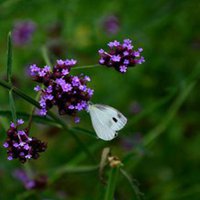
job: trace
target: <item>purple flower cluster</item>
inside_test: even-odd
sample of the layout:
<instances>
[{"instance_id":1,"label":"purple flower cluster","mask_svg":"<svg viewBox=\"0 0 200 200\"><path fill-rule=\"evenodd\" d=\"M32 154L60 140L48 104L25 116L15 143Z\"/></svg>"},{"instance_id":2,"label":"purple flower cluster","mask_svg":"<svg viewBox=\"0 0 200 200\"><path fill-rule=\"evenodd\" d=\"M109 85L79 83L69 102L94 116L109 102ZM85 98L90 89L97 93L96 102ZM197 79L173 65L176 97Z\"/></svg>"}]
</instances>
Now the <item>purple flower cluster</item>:
<instances>
[{"instance_id":1,"label":"purple flower cluster","mask_svg":"<svg viewBox=\"0 0 200 200\"><path fill-rule=\"evenodd\" d=\"M29 133L27 129L18 130L20 129L18 129L20 125L21 125L25 122L21 119L19 119L15 125L13 122L11 122L10 127L7 132L7 138L3 145L7 150L8 158L7 156L8 160L18 159L23 163L31 159L36 159L39 157L39 153L45 151L47 146L46 143L42 142L39 140L33 137L29 137Z\"/></svg>"},{"instance_id":2,"label":"purple flower cluster","mask_svg":"<svg viewBox=\"0 0 200 200\"><path fill-rule=\"evenodd\" d=\"M27 21L17 21L14 26L12 34L12 38L15 45L20 46L22 46L30 42L32 38L32 36L35 31L36 27L35 23L29 20L25 20Z\"/></svg>"},{"instance_id":3,"label":"purple flower cluster","mask_svg":"<svg viewBox=\"0 0 200 200\"><path fill-rule=\"evenodd\" d=\"M105 65L108 67L113 67L118 71L122 73L124 73L127 71L128 67L130 67L134 66L138 64L143 64L141 63L145 62L144 57L140 56L140 54L143 50L142 48L138 48L138 50L133 50L133 48L132 41L129 39L125 39L122 44L116 40L112 42L109 42L108 45L110 49L109 52L107 52L102 49L101 49L98 51L100 56L99 64L104 65Z\"/></svg>"},{"instance_id":4,"label":"purple flower cluster","mask_svg":"<svg viewBox=\"0 0 200 200\"><path fill-rule=\"evenodd\" d=\"M43 68L38 68L35 64L30 66L31 75L35 81L43 84L45 88L41 88L38 84L34 89L36 91L41 93L39 102L41 107L39 114L42 115L46 115L48 110L55 105L58 107L59 114L62 115L67 114L73 117L77 124L80 120L77 116L77 112L82 110L86 110L88 106L88 102L91 98L93 94L93 90L86 86L87 82L91 80L89 77L84 75L74 76L69 74L71 69L76 63L76 61L72 59L70 60L58 60L52 71L48 65Z\"/></svg>"},{"instance_id":5,"label":"purple flower cluster","mask_svg":"<svg viewBox=\"0 0 200 200\"><path fill-rule=\"evenodd\" d=\"M15 170L13 176L14 174L14 177L21 181L26 189L28 190L35 189L44 189L46 187L47 183L47 176L43 175L38 176L31 178L29 176L26 172L26 171L18 169L19 170Z\"/></svg>"}]
</instances>

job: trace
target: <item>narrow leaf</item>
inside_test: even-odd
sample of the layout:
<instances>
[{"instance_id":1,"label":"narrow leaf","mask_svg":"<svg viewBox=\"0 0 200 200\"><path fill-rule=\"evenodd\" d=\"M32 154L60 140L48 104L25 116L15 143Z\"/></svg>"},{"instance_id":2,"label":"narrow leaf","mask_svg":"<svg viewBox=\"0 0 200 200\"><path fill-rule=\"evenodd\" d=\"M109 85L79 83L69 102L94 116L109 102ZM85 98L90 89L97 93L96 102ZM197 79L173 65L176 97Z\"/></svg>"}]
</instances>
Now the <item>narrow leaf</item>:
<instances>
[{"instance_id":1,"label":"narrow leaf","mask_svg":"<svg viewBox=\"0 0 200 200\"><path fill-rule=\"evenodd\" d=\"M7 48L7 80L10 84L11 82L12 67L12 42L11 33L10 31L8 35Z\"/></svg>"}]
</instances>

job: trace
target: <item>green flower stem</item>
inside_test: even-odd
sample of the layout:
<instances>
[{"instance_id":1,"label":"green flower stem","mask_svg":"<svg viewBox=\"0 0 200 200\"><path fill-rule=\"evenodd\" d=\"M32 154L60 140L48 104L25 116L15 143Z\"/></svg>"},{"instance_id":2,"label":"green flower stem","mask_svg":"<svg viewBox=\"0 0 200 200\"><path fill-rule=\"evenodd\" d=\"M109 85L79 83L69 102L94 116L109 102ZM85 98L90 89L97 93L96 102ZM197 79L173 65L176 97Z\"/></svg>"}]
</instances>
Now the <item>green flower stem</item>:
<instances>
[{"instance_id":1,"label":"green flower stem","mask_svg":"<svg viewBox=\"0 0 200 200\"><path fill-rule=\"evenodd\" d=\"M57 171L51 176L49 180L49 184L52 184L53 183L65 174L70 173L70 174L73 173L86 173L96 171L99 169L99 165L85 166L81 166L75 167L77 166L71 166L68 165L61 167L55 170Z\"/></svg>"},{"instance_id":2,"label":"green flower stem","mask_svg":"<svg viewBox=\"0 0 200 200\"><path fill-rule=\"evenodd\" d=\"M34 175L32 169L30 165L30 163L28 160L25 164L24 162L24 168L29 178L32 179Z\"/></svg>"},{"instance_id":3,"label":"green flower stem","mask_svg":"<svg viewBox=\"0 0 200 200\"><path fill-rule=\"evenodd\" d=\"M96 64L94 65L90 65L84 66L74 67L70 68L73 70L79 69L83 69L94 68L101 66L102 65Z\"/></svg>"},{"instance_id":4,"label":"green flower stem","mask_svg":"<svg viewBox=\"0 0 200 200\"><path fill-rule=\"evenodd\" d=\"M29 131L30 131L32 123L33 117L34 111L35 113L36 107L34 106L32 106L30 115L28 121L28 127L27 127ZM40 96L40 93L37 93L37 94L35 98L36 102L39 98Z\"/></svg>"},{"instance_id":5,"label":"green flower stem","mask_svg":"<svg viewBox=\"0 0 200 200\"><path fill-rule=\"evenodd\" d=\"M12 88L9 92L9 100L10 108L12 116L12 119L15 124L17 122L17 118L15 104L12 92Z\"/></svg>"},{"instance_id":6,"label":"green flower stem","mask_svg":"<svg viewBox=\"0 0 200 200\"><path fill-rule=\"evenodd\" d=\"M141 196L143 196L143 193L141 193L138 187L133 181L133 180L126 171L121 168L120 167L120 172L128 182L130 185L134 193L134 198L135 196L137 200L141 200Z\"/></svg>"},{"instance_id":7,"label":"green flower stem","mask_svg":"<svg viewBox=\"0 0 200 200\"><path fill-rule=\"evenodd\" d=\"M45 62L48 66L52 67L52 64L50 60L48 55L48 51L46 47L44 45L41 49L43 57Z\"/></svg>"},{"instance_id":8,"label":"green flower stem","mask_svg":"<svg viewBox=\"0 0 200 200\"><path fill-rule=\"evenodd\" d=\"M107 186L104 200L113 200L114 198L114 194L116 186L118 176L119 172L120 166L116 166L118 167L114 167L110 169L109 176L108 184Z\"/></svg>"},{"instance_id":9,"label":"green flower stem","mask_svg":"<svg viewBox=\"0 0 200 200\"><path fill-rule=\"evenodd\" d=\"M62 128L69 131L74 139L76 140L77 144L78 144L82 147L85 152L90 158L94 163L96 159L95 158L89 150L87 146L83 143L75 133L68 128L64 121L63 121L53 113L49 111L47 114L58 123L62 126ZM14 93L22 98L31 104L37 107L38 108L40 108L40 106L38 102L33 99L17 88L2 80L0 80L0 85L5 88L9 90L11 90L12 88L13 93Z\"/></svg>"},{"instance_id":10,"label":"green flower stem","mask_svg":"<svg viewBox=\"0 0 200 200\"><path fill-rule=\"evenodd\" d=\"M35 190L29 190L24 192L23 192L17 195L15 199L17 200L21 200L34 199L38 199L38 198L37 194Z\"/></svg>"}]
</instances>

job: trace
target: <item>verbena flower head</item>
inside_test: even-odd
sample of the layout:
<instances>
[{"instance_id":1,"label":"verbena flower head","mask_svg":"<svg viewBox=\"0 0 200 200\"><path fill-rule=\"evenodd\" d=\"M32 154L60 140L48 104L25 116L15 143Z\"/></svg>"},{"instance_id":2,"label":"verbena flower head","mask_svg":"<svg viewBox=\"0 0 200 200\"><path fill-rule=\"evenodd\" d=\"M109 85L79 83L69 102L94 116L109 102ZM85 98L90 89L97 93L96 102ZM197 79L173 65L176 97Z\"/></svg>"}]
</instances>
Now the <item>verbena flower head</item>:
<instances>
[{"instance_id":1,"label":"verbena flower head","mask_svg":"<svg viewBox=\"0 0 200 200\"><path fill-rule=\"evenodd\" d=\"M142 111L142 107L139 102L135 101L130 104L130 109L129 109L131 114L137 114L141 112Z\"/></svg>"},{"instance_id":2,"label":"verbena flower head","mask_svg":"<svg viewBox=\"0 0 200 200\"><path fill-rule=\"evenodd\" d=\"M143 153L141 152L145 149L142 148L142 134L140 132L136 132L135 134L134 132L134 135L122 138L121 138L120 142L123 149L127 151L136 150L134 151L138 150L138 153Z\"/></svg>"},{"instance_id":3,"label":"verbena flower head","mask_svg":"<svg viewBox=\"0 0 200 200\"><path fill-rule=\"evenodd\" d=\"M120 25L118 17L114 15L109 15L108 17L107 15L103 21L103 27L107 34L111 34L112 35L117 34L120 28Z\"/></svg>"},{"instance_id":4,"label":"verbena flower head","mask_svg":"<svg viewBox=\"0 0 200 200\"><path fill-rule=\"evenodd\" d=\"M35 23L30 20L27 20L23 21L17 21L14 25L13 32L12 30L12 35L13 43L18 46L22 46L30 42L32 38L33 34L35 31L36 27Z\"/></svg>"},{"instance_id":5,"label":"verbena flower head","mask_svg":"<svg viewBox=\"0 0 200 200\"><path fill-rule=\"evenodd\" d=\"M23 163L31 159L36 159L39 157L39 153L45 151L47 146L46 143L42 142L36 138L32 137L29 137L29 133L28 129L19 129L19 126L23 124L25 122L21 119L19 119L16 124L12 122L11 121L10 127L7 132L7 138L3 145L7 150L8 157L6 158L9 160L18 159Z\"/></svg>"},{"instance_id":6,"label":"verbena flower head","mask_svg":"<svg viewBox=\"0 0 200 200\"><path fill-rule=\"evenodd\" d=\"M62 115L66 114L74 117L74 120L77 124L80 120L77 115L78 112L82 110L86 110L88 106L88 102L91 98L93 94L93 90L87 87L87 83L91 79L87 76L82 75L76 76L70 75L71 66L72 68L76 64L76 60L70 59L72 60L57 60L57 64L53 67L52 71L49 66L45 66L44 68L40 68L35 65L31 65L30 68L31 75L35 81L43 84L43 88L36 86L34 90L41 93L39 102L41 107L39 114L42 115L46 115L48 110L54 106L54 105L58 107L59 114Z\"/></svg>"},{"instance_id":7,"label":"verbena flower head","mask_svg":"<svg viewBox=\"0 0 200 200\"><path fill-rule=\"evenodd\" d=\"M36 189L44 189L47 185L47 176L43 175L39 175L32 178L30 177L29 176L26 172L26 171L18 169L19 170L15 170L13 176L14 174L14 177L21 181L24 186L27 190Z\"/></svg>"},{"instance_id":8,"label":"verbena flower head","mask_svg":"<svg viewBox=\"0 0 200 200\"><path fill-rule=\"evenodd\" d=\"M108 43L109 49L109 51L107 52L102 49L99 50L100 60L99 59L99 64L104 65L108 67L113 67L118 71L122 73L124 73L127 71L128 67L132 67L138 64L143 64L141 63L145 62L144 57L140 55L143 50L142 48L139 48L136 50L133 49L132 41L129 39L125 39L122 44L116 40Z\"/></svg>"}]
</instances>

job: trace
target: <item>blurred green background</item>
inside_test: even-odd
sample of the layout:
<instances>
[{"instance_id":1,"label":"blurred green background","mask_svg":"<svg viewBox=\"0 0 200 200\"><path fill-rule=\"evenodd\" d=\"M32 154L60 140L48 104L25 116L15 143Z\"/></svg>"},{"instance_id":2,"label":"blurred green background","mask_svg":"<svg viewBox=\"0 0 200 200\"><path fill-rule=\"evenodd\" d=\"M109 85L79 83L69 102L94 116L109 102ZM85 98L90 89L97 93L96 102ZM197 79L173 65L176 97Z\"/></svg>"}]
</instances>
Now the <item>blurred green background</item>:
<instances>
[{"instance_id":1,"label":"blurred green background","mask_svg":"<svg viewBox=\"0 0 200 200\"><path fill-rule=\"evenodd\" d=\"M32 97L36 95L33 89L35 85L27 74L27 68L30 64L35 63L42 67L45 63L41 49L45 46L48 50L50 58L53 64L59 58L73 58L78 60L78 66L84 66L98 63L98 50L102 48L107 49L106 44L115 39L121 41L126 38L132 39L135 47L143 47L144 51L145 63L129 70L126 74L121 74L113 69L109 69L103 66L89 69L73 70L74 74L83 73L89 75L93 81L89 84L95 91L92 101L96 103L108 104L120 110L128 119L128 124L120 133L118 138L110 142L104 142L80 133L76 133L93 153L99 163L103 147L112 147L112 153L124 161L124 169L135 179L144 199L151 200L196 200L200 199L200 155L199 146L200 142L199 83L200 63L199 59L200 41L200 0L159 0L155 1L141 0L96 1L82 0L37 0L33 1L17 0L0 0L0 58L1 79L5 79L6 68L7 35L17 20L32 20L36 25L36 30L33 35L32 42L21 47L13 46L13 80L15 85ZM41 190L26 191L22 183L13 176L14 170L25 167L17 161L7 161L5 150L2 146L0 162L0 182L1 188L0 199L68 199L76 200L103 199L106 187L100 182L97 171L86 173L65 173L52 184ZM30 162L33 174L46 174L49 178L62 166L78 166L94 164L85 155L82 149L75 142L68 132L51 126L34 123L31 134L43 140L48 141L48 149L39 159ZM136 198L130 186L123 177L119 177L116 188L115 199L131 200ZM6 137L5 132L9 125L10 119L2 115L0 119L0 137L2 145ZM9 110L8 99L8 91L0 87L0 110ZM111 34L106 30L105 21L110 16L115 16L117 20L117 31ZM17 111L30 113L32 106L23 100L15 96ZM81 123L77 126L92 130L89 116L85 113L81 113ZM144 145L146 140L149 145ZM67 117L62 118L67 121Z\"/></svg>"}]
</instances>

